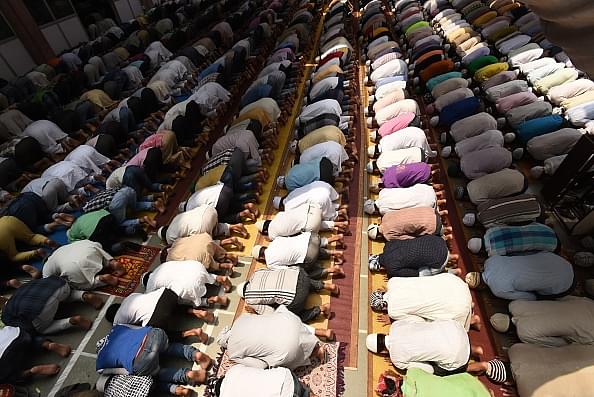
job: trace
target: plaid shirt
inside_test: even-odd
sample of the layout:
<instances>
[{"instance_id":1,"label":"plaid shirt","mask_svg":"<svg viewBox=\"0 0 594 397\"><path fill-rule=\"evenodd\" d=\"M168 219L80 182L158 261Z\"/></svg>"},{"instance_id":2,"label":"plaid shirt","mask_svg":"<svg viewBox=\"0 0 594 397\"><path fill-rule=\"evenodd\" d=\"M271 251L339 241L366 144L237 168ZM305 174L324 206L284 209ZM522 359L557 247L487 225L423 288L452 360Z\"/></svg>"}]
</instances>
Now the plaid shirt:
<instances>
[{"instance_id":1,"label":"plaid shirt","mask_svg":"<svg viewBox=\"0 0 594 397\"><path fill-rule=\"evenodd\" d=\"M229 163L232 156L236 148L230 148L215 155L206 162L201 169L201 175L205 175L208 171L213 169L221 165L226 165Z\"/></svg>"},{"instance_id":2,"label":"plaid shirt","mask_svg":"<svg viewBox=\"0 0 594 397\"><path fill-rule=\"evenodd\" d=\"M90 212L107 208L110 204L113 198L118 191L118 189L107 189L101 192L100 192L94 197L84 205L83 210L85 212Z\"/></svg>"},{"instance_id":3,"label":"plaid shirt","mask_svg":"<svg viewBox=\"0 0 594 397\"><path fill-rule=\"evenodd\" d=\"M529 252L548 251L552 252L557 248L558 240L554 230L544 224L536 223L523 226L506 226L494 227L487 229L484 238L485 248L490 256L500 255L502 256Z\"/></svg>"},{"instance_id":4,"label":"plaid shirt","mask_svg":"<svg viewBox=\"0 0 594 397\"><path fill-rule=\"evenodd\" d=\"M212 73L200 80L193 89L193 92L197 92L201 87L210 82L220 83L219 82L219 77L222 75L219 73Z\"/></svg>"},{"instance_id":5,"label":"plaid shirt","mask_svg":"<svg viewBox=\"0 0 594 397\"><path fill-rule=\"evenodd\" d=\"M5 325L12 326L18 326L30 333L35 334L36 332L32 322L37 318L56 291L61 288L66 284L65 280L57 276L51 276L46 278L34 280L24 285L16 290L2 312L2 320Z\"/></svg>"}]
</instances>

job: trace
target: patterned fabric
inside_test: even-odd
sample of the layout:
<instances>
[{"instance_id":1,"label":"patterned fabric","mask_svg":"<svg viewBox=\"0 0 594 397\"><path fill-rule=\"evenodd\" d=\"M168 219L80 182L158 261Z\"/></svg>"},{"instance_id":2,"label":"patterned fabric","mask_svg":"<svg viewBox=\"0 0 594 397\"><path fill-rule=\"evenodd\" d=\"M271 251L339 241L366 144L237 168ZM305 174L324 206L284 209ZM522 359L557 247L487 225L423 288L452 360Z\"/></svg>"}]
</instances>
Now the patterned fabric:
<instances>
[{"instance_id":1,"label":"patterned fabric","mask_svg":"<svg viewBox=\"0 0 594 397\"><path fill-rule=\"evenodd\" d=\"M548 251L553 252L557 248L558 242L557 237L553 229L543 224L537 223L533 223L525 226L500 226L491 228L486 231L484 238L485 248L489 256L518 254L519 253L534 251Z\"/></svg>"},{"instance_id":2,"label":"patterned fabric","mask_svg":"<svg viewBox=\"0 0 594 397\"><path fill-rule=\"evenodd\" d=\"M235 149L236 148L230 148L219 153L210 158L203 166L201 169L201 175L205 175L209 171L221 165L226 165L229 163Z\"/></svg>"},{"instance_id":3,"label":"patterned fabric","mask_svg":"<svg viewBox=\"0 0 594 397\"><path fill-rule=\"evenodd\" d=\"M107 189L101 192L100 192L83 206L83 212L89 212L104 209L108 207L113 199L113 198L118 191L118 189Z\"/></svg>"},{"instance_id":4,"label":"patterned fabric","mask_svg":"<svg viewBox=\"0 0 594 397\"><path fill-rule=\"evenodd\" d=\"M40 313L55 292L66 284L65 280L57 276L51 276L46 278L32 281L17 289L2 311L2 322L7 325L12 326L18 326L31 333L37 333L32 322Z\"/></svg>"},{"instance_id":5,"label":"patterned fabric","mask_svg":"<svg viewBox=\"0 0 594 397\"><path fill-rule=\"evenodd\" d=\"M297 281L299 274L299 269L287 268L289 269L262 269L255 272L250 279L245 291L244 298L247 304L251 306L259 313L263 313L266 309L265 305L289 305L294 301L297 287Z\"/></svg>"},{"instance_id":6,"label":"patterned fabric","mask_svg":"<svg viewBox=\"0 0 594 397\"><path fill-rule=\"evenodd\" d=\"M535 221L541 214L541 207L536 196L529 194L524 194L516 196L490 200L478 205L478 220L487 228L498 225L507 225L524 222Z\"/></svg>"},{"instance_id":7,"label":"patterned fabric","mask_svg":"<svg viewBox=\"0 0 594 397\"><path fill-rule=\"evenodd\" d=\"M104 397L147 397L149 396L154 383L152 376L118 375L111 377L104 391Z\"/></svg>"},{"instance_id":8,"label":"patterned fabric","mask_svg":"<svg viewBox=\"0 0 594 397\"><path fill-rule=\"evenodd\" d=\"M207 76L201 79L196 85L193 89L193 92L197 92L201 87L210 82L219 83L219 77L222 75L219 73L212 73Z\"/></svg>"}]
</instances>

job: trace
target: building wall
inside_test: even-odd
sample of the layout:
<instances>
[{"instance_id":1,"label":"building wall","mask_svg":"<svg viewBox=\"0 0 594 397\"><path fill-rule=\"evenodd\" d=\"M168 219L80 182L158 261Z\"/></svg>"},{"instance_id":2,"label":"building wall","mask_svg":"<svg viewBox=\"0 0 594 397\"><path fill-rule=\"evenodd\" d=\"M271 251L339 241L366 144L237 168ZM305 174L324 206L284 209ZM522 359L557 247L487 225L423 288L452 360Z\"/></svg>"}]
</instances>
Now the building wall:
<instances>
[{"instance_id":1,"label":"building wall","mask_svg":"<svg viewBox=\"0 0 594 397\"><path fill-rule=\"evenodd\" d=\"M134 18L142 13L142 8L140 0L113 0L114 5L117 13L119 17L122 22L126 22Z\"/></svg>"},{"instance_id":2,"label":"building wall","mask_svg":"<svg viewBox=\"0 0 594 397\"><path fill-rule=\"evenodd\" d=\"M0 78L11 80L17 76L16 73L22 74L26 73L36 66L36 65L23 44L18 38L16 38L0 44Z\"/></svg>"}]
</instances>

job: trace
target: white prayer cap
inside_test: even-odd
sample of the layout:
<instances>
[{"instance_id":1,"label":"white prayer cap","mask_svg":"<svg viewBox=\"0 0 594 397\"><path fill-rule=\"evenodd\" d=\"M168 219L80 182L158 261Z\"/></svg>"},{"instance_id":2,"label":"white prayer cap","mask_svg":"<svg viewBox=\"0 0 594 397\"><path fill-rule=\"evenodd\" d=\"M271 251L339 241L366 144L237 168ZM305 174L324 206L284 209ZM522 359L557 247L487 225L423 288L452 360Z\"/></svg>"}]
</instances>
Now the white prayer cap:
<instances>
[{"instance_id":1,"label":"white prayer cap","mask_svg":"<svg viewBox=\"0 0 594 397\"><path fill-rule=\"evenodd\" d=\"M263 231L264 223L266 221L262 220L260 220L256 222L255 225L258 231L261 232Z\"/></svg>"},{"instance_id":2,"label":"white prayer cap","mask_svg":"<svg viewBox=\"0 0 594 397\"><path fill-rule=\"evenodd\" d=\"M372 142L378 142L376 141L380 139L380 136L376 129L369 132L369 137Z\"/></svg>"},{"instance_id":3,"label":"white prayer cap","mask_svg":"<svg viewBox=\"0 0 594 397\"><path fill-rule=\"evenodd\" d=\"M374 170L373 161L369 161L366 166L366 171L370 174L372 174Z\"/></svg>"},{"instance_id":4,"label":"white prayer cap","mask_svg":"<svg viewBox=\"0 0 594 397\"><path fill-rule=\"evenodd\" d=\"M452 147L451 146L447 146L443 148L441 152L441 157L446 158L447 158L451 155L452 149Z\"/></svg>"},{"instance_id":5,"label":"white prayer cap","mask_svg":"<svg viewBox=\"0 0 594 397\"><path fill-rule=\"evenodd\" d=\"M165 227L161 226L157 231L157 235L163 240L167 239L166 238L165 233L166 235L166 231Z\"/></svg>"},{"instance_id":6,"label":"white prayer cap","mask_svg":"<svg viewBox=\"0 0 594 397\"><path fill-rule=\"evenodd\" d=\"M473 238L471 238L468 242L467 246L470 251L475 254L476 254L481 251L482 245L482 239L477 237Z\"/></svg>"},{"instance_id":7,"label":"white prayer cap","mask_svg":"<svg viewBox=\"0 0 594 397\"><path fill-rule=\"evenodd\" d=\"M594 264L594 254L590 252L584 251L580 252L578 252L574 255L573 260L576 265L580 267L585 267L583 268L592 267Z\"/></svg>"},{"instance_id":8,"label":"white prayer cap","mask_svg":"<svg viewBox=\"0 0 594 397\"><path fill-rule=\"evenodd\" d=\"M276 183L279 188L284 188L285 186L285 176L282 176L282 175L277 178Z\"/></svg>"},{"instance_id":9,"label":"white prayer cap","mask_svg":"<svg viewBox=\"0 0 594 397\"><path fill-rule=\"evenodd\" d=\"M244 290L247 283L247 281L243 281L245 282L241 282L237 287L236 291L238 295L240 298L244 298Z\"/></svg>"},{"instance_id":10,"label":"white prayer cap","mask_svg":"<svg viewBox=\"0 0 594 397\"><path fill-rule=\"evenodd\" d=\"M367 231L368 233L368 237L373 240L377 239L379 232L379 225L374 223L369 225Z\"/></svg>"},{"instance_id":11,"label":"white prayer cap","mask_svg":"<svg viewBox=\"0 0 594 397\"><path fill-rule=\"evenodd\" d=\"M289 148L292 153L296 153L298 146L298 142L297 140L293 140L290 144Z\"/></svg>"},{"instance_id":12,"label":"white prayer cap","mask_svg":"<svg viewBox=\"0 0 594 397\"><path fill-rule=\"evenodd\" d=\"M260 256L260 251L262 247L261 245L255 245L252 250L252 256L253 258L258 259Z\"/></svg>"},{"instance_id":13,"label":"white prayer cap","mask_svg":"<svg viewBox=\"0 0 594 397\"><path fill-rule=\"evenodd\" d=\"M369 146L368 147L368 156L369 158L373 158L375 157L377 145L371 145Z\"/></svg>"},{"instance_id":14,"label":"white prayer cap","mask_svg":"<svg viewBox=\"0 0 594 397\"><path fill-rule=\"evenodd\" d=\"M514 141L516 137L516 135L514 133L510 132L505 134L504 135L504 142L506 143L510 143Z\"/></svg>"},{"instance_id":15,"label":"white prayer cap","mask_svg":"<svg viewBox=\"0 0 594 397\"><path fill-rule=\"evenodd\" d=\"M273 205L275 209L280 209L281 202L282 198L281 196L275 196L273 199Z\"/></svg>"},{"instance_id":16,"label":"white prayer cap","mask_svg":"<svg viewBox=\"0 0 594 397\"><path fill-rule=\"evenodd\" d=\"M497 332L504 333L508 331L509 330L510 322L510 316L506 314L502 313L494 313L490 318L490 322L493 327Z\"/></svg>"},{"instance_id":17,"label":"white prayer cap","mask_svg":"<svg viewBox=\"0 0 594 397\"><path fill-rule=\"evenodd\" d=\"M377 349L378 347L377 338L378 340L378 334L372 333L374 334L369 334L366 339L366 343L367 349L373 353L378 353Z\"/></svg>"},{"instance_id":18,"label":"white prayer cap","mask_svg":"<svg viewBox=\"0 0 594 397\"><path fill-rule=\"evenodd\" d=\"M476 221L476 216L474 213L470 213L470 212L464 215L462 220L464 225L468 227L473 227Z\"/></svg>"},{"instance_id":19,"label":"white prayer cap","mask_svg":"<svg viewBox=\"0 0 594 397\"><path fill-rule=\"evenodd\" d=\"M367 199L365 202L363 207L365 212L370 215L374 214L375 212L375 204L374 200L370 199Z\"/></svg>"},{"instance_id":20,"label":"white prayer cap","mask_svg":"<svg viewBox=\"0 0 594 397\"><path fill-rule=\"evenodd\" d=\"M179 203L178 208L178 212L183 213L181 212L185 212L185 206L187 201L183 201Z\"/></svg>"}]
</instances>

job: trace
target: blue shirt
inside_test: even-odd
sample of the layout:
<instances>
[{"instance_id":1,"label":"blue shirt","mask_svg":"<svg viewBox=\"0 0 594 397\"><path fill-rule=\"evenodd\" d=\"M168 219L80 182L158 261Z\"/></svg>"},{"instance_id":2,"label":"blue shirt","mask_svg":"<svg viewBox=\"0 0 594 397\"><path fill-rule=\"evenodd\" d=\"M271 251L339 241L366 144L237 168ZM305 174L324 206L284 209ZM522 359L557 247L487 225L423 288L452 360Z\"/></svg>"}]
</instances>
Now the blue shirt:
<instances>
[{"instance_id":1,"label":"blue shirt","mask_svg":"<svg viewBox=\"0 0 594 397\"><path fill-rule=\"evenodd\" d=\"M140 348L145 337L152 329L152 327L133 328L123 325L115 325L107 336L98 351L96 362L96 369L99 370L110 368L123 368L127 370L129 374L133 374L133 368L134 360Z\"/></svg>"},{"instance_id":2,"label":"blue shirt","mask_svg":"<svg viewBox=\"0 0 594 397\"><path fill-rule=\"evenodd\" d=\"M396 75L398 76L393 76L379 79L375 84L376 85L376 89L383 85L395 82L402 81L406 81L408 76L404 75Z\"/></svg>"},{"instance_id":3,"label":"blue shirt","mask_svg":"<svg viewBox=\"0 0 594 397\"><path fill-rule=\"evenodd\" d=\"M297 164L292 167L287 174L285 180L286 190L291 191L309 184L320 180L320 161L319 160Z\"/></svg>"},{"instance_id":4,"label":"blue shirt","mask_svg":"<svg viewBox=\"0 0 594 397\"><path fill-rule=\"evenodd\" d=\"M484 264L483 279L496 297L512 300L536 300L539 295L543 296L560 294L567 291L573 285L574 275L572 265L563 258L551 252L540 252L535 254L511 256L491 256Z\"/></svg>"},{"instance_id":5,"label":"blue shirt","mask_svg":"<svg viewBox=\"0 0 594 397\"><path fill-rule=\"evenodd\" d=\"M242 108L260 99L269 97L272 90L272 86L267 84L261 84L251 89L242 97L240 107Z\"/></svg>"}]
</instances>

